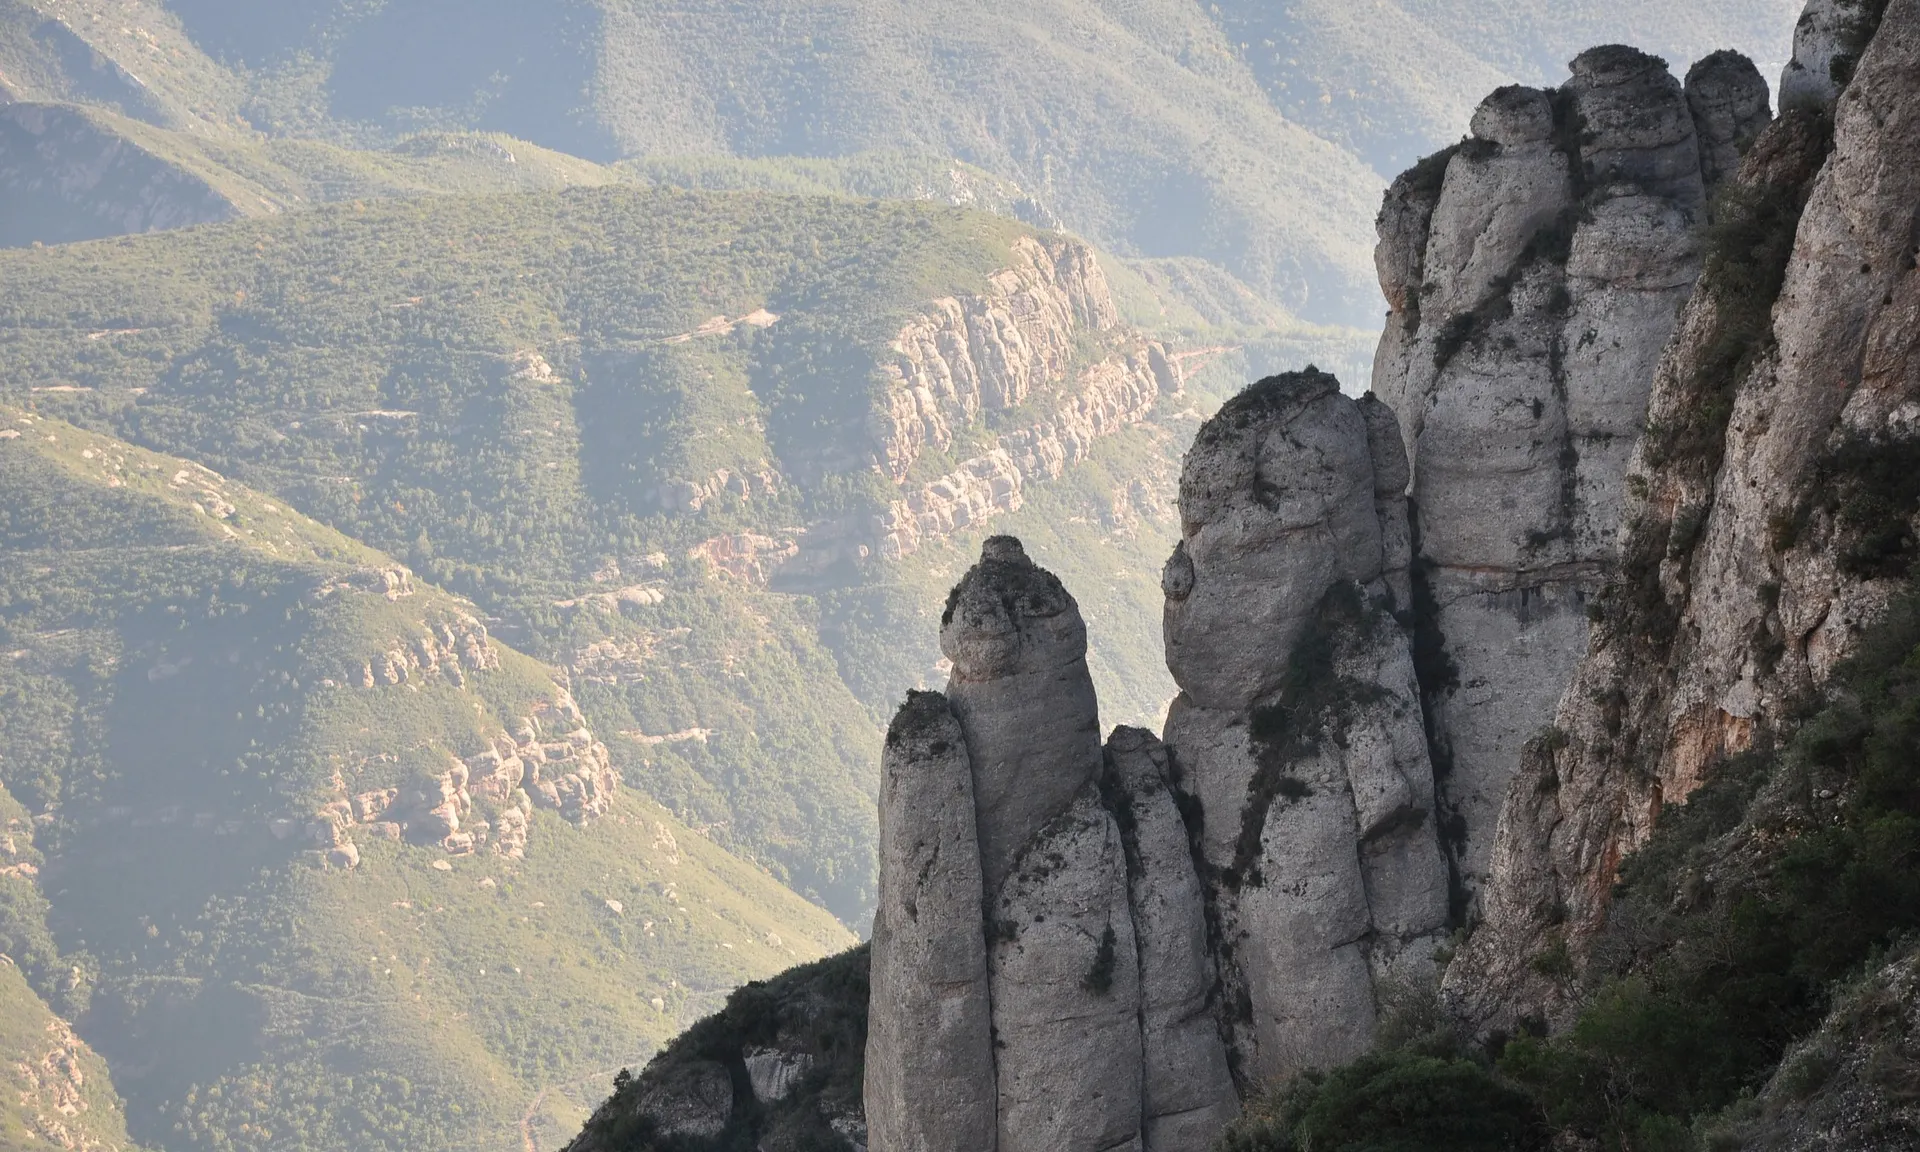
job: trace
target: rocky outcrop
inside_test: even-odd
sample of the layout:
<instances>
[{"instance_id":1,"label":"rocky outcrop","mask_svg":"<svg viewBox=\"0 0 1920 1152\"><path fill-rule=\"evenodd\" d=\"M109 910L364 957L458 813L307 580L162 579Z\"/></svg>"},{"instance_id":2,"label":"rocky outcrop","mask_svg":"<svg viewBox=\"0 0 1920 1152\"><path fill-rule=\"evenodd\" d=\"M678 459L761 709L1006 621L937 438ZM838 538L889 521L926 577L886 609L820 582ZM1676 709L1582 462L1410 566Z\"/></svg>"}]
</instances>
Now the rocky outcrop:
<instances>
[{"instance_id":1,"label":"rocky outcrop","mask_svg":"<svg viewBox=\"0 0 1920 1152\"><path fill-rule=\"evenodd\" d=\"M1533 746L1506 795L1482 926L1447 977L1455 1002L1471 1020L1491 1027L1527 1014L1564 1012L1563 992L1529 963L1545 949L1588 940L1605 918L1620 858L1645 838L1664 807L1690 794L1719 759L1790 730L1795 708L1857 643L1912 565L1916 495L1910 484L1920 409L1920 285L1914 220L1920 199L1920 2L1894 0L1828 121L1817 106L1790 112L1755 144L1720 220L1705 278L1657 372L1647 434L1632 463L1624 522L1624 567L1599 610L1591 650L1560 705L1554 733ZM1843 6L1815 5L1802 29L1802 72L1810 35Z\"/></svg>"},{"instance_id":2,"label":"rocky outcrop","mask_svg":"<svg viewBox=\"0 0 1920 1152\"><path fill-rule=\"evenodd\" d=\"M990 450L975 453L935 480L917 484L893 503L880 529L880 552L894 558L911 554L926 542L1021 508L1026 485L1059 477L1066 468L1086 458L1097 440L1145 419L1160 397L1182 389L1181 371L1165 349L1122 328L1105 276L1090 250L1075 240L1022 237L1013 244L1013 264L993 276L985 294L937 300L900 331L893 344L894 360L881 368L887 389L870 429L880 467L897 481L905 481L925 452L948 452L990 416L1033 406L1038 414L1019 427L993 437ZM1107 346L1089 366L1084 349L1090 340Z\"/></svg>"},{"instance_id":3,"label":"rocky outcrop","mask_svg":"<svg viewBox=\"0 0 1920 1152\"><path fill-rule=\"evenodd\" d=\"M1656 57L1611 46L1580 55L1561 90L1502 89L1480 106L1468 141L1396 181L1382 213L1376 261L1393 311L1376 363L1374 391L1399 414L1408 439L1417 532L1427 700L1454 858L1465 895L1479 890L1491 866L1494 828L1524 742L1547 723L1585 645L1586 606L1616 561L1626 463L1639 437L1658 356L1701 269L1699 233L1709 190L1766 119L1764 87L1750 63L1728 52L1700 62L1684 90Z\"/></svg>"},{"instance_id":4,"label":"rocky outcrop","mask_svg":"<svg viewBox=\"0 0 1920 1152\"><path fill-rule=\"evenodd\" d=\"M537 806L557 812L572 824L586 824L606 814L621 780L606 746L593 736L571 694L555 684L552 701L544 701L508 731L494 734L485 750L465 758L447 758L446 770L401 783L349 793L348 782L336 776L336 793L305 827L305 837L334 869L359 867L359 851L350 834L354 829L434 847L459 856L484 850L516 861L527 855L528 823ZM355 776L390 774L394 756L382 756L379 762L364 762Z\"/></svg>"},{"instance_id":5,"label":"rocky outcrop","mask_svg":"<svg viewBox=\"0 0 1920 1152\"><path fill-rule=\"evenodd\" d=\"M911 697L890 731L883 809L882 907L875 931L867 1106L873 1148L1132 1149L1200 1152L1238 1109L1226 1054L1212 1011L1217 981L1208 945L1203 890L1172 787L1173 759L1151 734L1123 730L1102 750L1081 615L1072 597L1011 538L994 538L953 594L943 621L942 646L955 666L946 696ZM951 1045L935 1044L938 1028L963 1031ZM973 942L984 945L984 978L978 978ZM981 1100L980 1071L990 1074L992 1094Z\"/></svg>"},{"instance_id":6,"label":"rocky outcrop","mask_svg":"<svg viewBox=\"0 0 1920 1152\"><path fill-rule=\"evenodd\" d=\"M1020 237L1012 246L1013 263L990 277L988 290L977 296L937 299L895 336L893 362L881 368L889 388L871 434L881 449L886 470L897 480L905 477L922 451L950 448L956 431L975 424L987 411L1014 409L1063 380L1078 357L1078 340L1083 333L1106 333L1119 327L1118 313L1104 274L1089 249L1073 240Z\"/></svg>"},{"instance_id":7,"label":"rocky outcrop","mask_svg":"<svg viewBox=\"0 0 1920 1152\"><path fill-rule=\"evenodd\" d=\"M1122 727L1113 733L1106 748L1108 797L1116 812L1126 851L1130 903L1138 957L1143 1075L1141 1089L1142 1142L1147 1151L1205 1147L1238 1112L1228 1059L1214 1012L1217 976L1208 947L1206 916L1207 894L1193 866L1189 831L1173 794L1176 770L1170 750L1148 731Z\"/></svg>"},{"instance_id":8,"label":"rocky outcrop","mask_svg":"<svg viewBox=\"0 0 1920 1152\"><path fill-rule=\"evenodd\" d=\"M1069 467L1088 458L1098 440L1147 419L1162 396L1182 390L1181 374L1158 343L1146 343L1117 352L1082 372L1076 390L1056 402L1053 412L1022 428L997 436L994 450L969 458L948 474L918 487L892 503L881 527L880 553L891 560L913 554L925 543L1022 508L1028 485L1058 479Z\"/></svg>"},{"instance_id":9,"label":"rocky outcrop","mask_svg":"<svg viewBox=\"0 0 1920 1152\"><path fill-rule=\"evenodd\" d=\"M1182 540L1165 573L1168 660L1182 691L1168 718L1166 738L1182 768L1181 788L1191 797L1219 935L1217 954L1226 988L1225 1023L1243 1081L1254 1083L1351 1058L1372 1042L1376 979L1424 970L1447 923L1447 870L1437 839L1433 784L1408 636L1395 618L1394 583L1406 574L1405 455L1390 415L1377 402L1348 400L1330 376L1310 372L1261 382L1231 402L1203 428L1187 458L1181 481Z\"/></svg>"},{"instance_id":10,"label":"rocky outcrop","mask_svg":"<svg viewBox=\"0 0 1920 1152\"><path fill-rule=\"evenodd\" d=\"M0 221L0 246L24 246L33 242L60 243L236 219L243 215L232 199L198 176L138 146L131 137L110 131L81 110L63 105L16 103L0 108L0 193L10 206Z\"/></svg>"}]
</instances>

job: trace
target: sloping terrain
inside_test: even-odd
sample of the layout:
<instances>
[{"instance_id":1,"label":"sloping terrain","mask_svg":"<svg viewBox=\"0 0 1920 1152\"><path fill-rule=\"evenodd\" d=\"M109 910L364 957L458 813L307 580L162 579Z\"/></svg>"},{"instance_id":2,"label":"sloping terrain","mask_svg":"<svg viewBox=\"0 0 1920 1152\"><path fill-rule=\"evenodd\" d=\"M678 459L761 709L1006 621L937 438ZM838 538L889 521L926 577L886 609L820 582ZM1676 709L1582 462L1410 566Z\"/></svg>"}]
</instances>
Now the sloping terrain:
<instances>
[{"instance_id":1,"label":"sloping terrain","mask_svg":"<svg viewBox=\"0 0 1920 1152\"><path fill-rule=\"evenodd\" d=\"M7 931L25 944L13 966L111 1062L138 1139L171 1148L519 1148L524 1126L567 1121L569 1105L552 1091L649 1050L743 979L845 947L852 937L830 917L611 779L604 750L549 670L490 638L467 604L417 583L391 561L204 467L7 407L0 456L9 501L0 530L0 623L8 655L0 670L0 782L34 814L34 848L33 893L11 893Z\"/></svg>"},{"instance_id":2,"label":"sloping terrain","mask_svg":"<svg viewBox=\"0 0 1920 1152\"><path fill-rule=\"evenodd\" d=\"M0 109L0 193L7 196L10 210L0 224L0 247L69 242L278 213L318 203L379 197L554 190L611 183L619 177L600 166L508 138L477 134L425 133L386 149L357 151L315 141L249 139L241 136L206 136L157 128L92 106L15 103Z\"/></svg>"},{"instance_id":3,"label":"sloping terrain","mask_svg":"<svg viewBox=\"0 0 1920 1152\"><path fill-rule=\"evenodd\" d=\"M422 578L475 600L501 636L568 670L574 693L629 781L853 923L871 906L876 723L903 690L936 675L930 630L918 624L989 524L1050 524L1066 570L1085 574L1097 627L1117 628L1108 669L1123 719L1152 720L1170 695L1154 652L1151 580L1171 537L1172 461L1178 426L1207 407L1208 351L1163 350L1122 323L1104 277L1085 248L994 217L906 203L618 188L550 196L369 203L181 232L0 256L12 294L0 314L0 387L9 397L228 473L408 562ZM970 383L943 401L919 390L947 377Z\"/></svg>"}]
</instances>

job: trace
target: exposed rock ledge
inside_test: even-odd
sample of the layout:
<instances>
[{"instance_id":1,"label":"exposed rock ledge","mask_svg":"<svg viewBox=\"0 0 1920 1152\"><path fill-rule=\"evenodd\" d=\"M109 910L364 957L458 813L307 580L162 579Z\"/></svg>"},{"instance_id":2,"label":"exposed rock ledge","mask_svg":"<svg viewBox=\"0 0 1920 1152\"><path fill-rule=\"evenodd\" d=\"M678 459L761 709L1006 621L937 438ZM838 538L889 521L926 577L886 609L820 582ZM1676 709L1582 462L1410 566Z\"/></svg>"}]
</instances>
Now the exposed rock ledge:
<instances>
[{"instance_id":1,"label":"exposed rock ledge","mask_svg":"<svg viewBox=\"0 0 1920 1152\"><path fill-rule=\"evenodd\" d=\"M1160 344L1142 343L1091 367L1081 378L1079 391L1050 417L999 438L997 447L891 504L880 543L881 554L891 560L912 554L928 541L1017 510L1024 504L1024 488L1030 483L1058 479L1067 467L1087 459L1098 439L1145 420L1162 394L1178 393L1182 386L1180 374Z\"/></svg>"}]
</instances>

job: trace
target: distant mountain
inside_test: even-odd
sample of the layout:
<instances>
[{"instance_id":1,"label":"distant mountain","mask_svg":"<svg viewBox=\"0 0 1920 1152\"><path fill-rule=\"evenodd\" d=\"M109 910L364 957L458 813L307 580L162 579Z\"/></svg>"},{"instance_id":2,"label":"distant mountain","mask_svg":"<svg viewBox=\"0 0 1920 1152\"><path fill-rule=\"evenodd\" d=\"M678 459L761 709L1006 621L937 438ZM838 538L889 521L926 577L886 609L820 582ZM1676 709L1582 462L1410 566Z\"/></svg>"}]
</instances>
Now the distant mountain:
<instances>
[{"instance_id":1,"label":"distant mountain","mask_svg":"<svg viewBox=\"0 0 1920 1152\"><path fill-rule=\"evenodd\" d=\"M110 1063L139 1139L172 1147L517 1147L522 1126L569 1115L560 1087L645 1051L744 978L845 947L852 937L827 915L689 830L656 804L618 788L604 749L549 670L491 638L467 604L418 583L391 561L204 467L7 406L1 409L0 616L0 786L33 817L8 820L6 884L34 883L0 905L0 947L37 995L75 1022Z\"/></svg>"},{"instance_id":2,"label":"distant mountain","mask_svg":"<svg viewBox=\"0 0 1920 1152\"><path fill-rule=\"evenodd\" d=\"M168 128L381 145L418 130L498 132L599 162L636 157L835 157L875 150L953 157L1015 184L1073 230L1126 256L1207 258L1307 318L1364 324L1376 310L1368 228L1383 175L1462 132L1473 103L1501 82L1558 80L1571 53L1597 40L1626 39L1684 64L1719 47L1741 47L1765 62L1784 61L1793 0L1724 0L1681 7L1645 0L1614 4L1413 0L1367 5L1153 0L1119 9L1082 0L1046 0L1014 9L982 1L929 6L862 0L831 6L788 0L743 7L712 2L398 0L377 6L334 0L266 5L223 0L7 0L0 8L0 92L20 100L89 101Z\"/></svg>"}]
</instances>

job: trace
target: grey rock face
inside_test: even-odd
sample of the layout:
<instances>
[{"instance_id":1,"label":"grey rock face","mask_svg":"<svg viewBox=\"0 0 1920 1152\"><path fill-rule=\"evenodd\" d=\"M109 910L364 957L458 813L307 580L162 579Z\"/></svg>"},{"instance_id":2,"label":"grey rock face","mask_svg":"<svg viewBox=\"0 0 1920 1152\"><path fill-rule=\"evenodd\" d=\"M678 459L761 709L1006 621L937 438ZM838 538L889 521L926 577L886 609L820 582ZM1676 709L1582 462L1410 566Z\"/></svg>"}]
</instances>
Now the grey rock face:
<instances>
[{"instance_id":1,"label":"grey rock face","mask_svg":"<svg viewBox=\"0 0 1920 1152\"><path fill-rule=\"evenodd\" d=\"M1841 76L1848 76L1862 45L1860 0L1811 0L1796 26L1793 54L1780 79L1780 107L1783 112L1798 109L1831 109L1844 83L1836 74L1836 62Z\"/></svg>"},{"instance_id":2,"label":"grey rock face","mask_svg":"<svg viewBox=\"0 0 1920 1152\"><path fill-rule=\"evenodd\" d=\"M1143 1142L1146 1152L1202 1152L1239 1110L1224 1043L1212 1008L1219 975L1208 947L1205 913L1207 897L1193 863L1187 828L1178 811L1169 782L1171 759L1166 747L1148 731L1121 727L1108 739L1107 756L1111 801L1127 814L1120 822L1129 865L1129 892L1139 956L1143 1079L1142 1098Z\"/></svg>"},{"instance_id":3,"label":"grey rock face","mask_svg":"<svg viewBox=\"0 0 1920 1152\"><path fill-rule=\"evenodd\" d=\"M1247 1083L1351 1059L1372 1043L1376 976L1425 965L1447 918L1447 867L1437 840L1432 774L1407 635L1393 616L1392 582L1405 579L1408 552L1404 494L1409 475L1399 430L1383 403L1343 398L1328 376L1308 373L1261 382L1230 403L1202 431L1186 461L1181 500L1184 541L1169 569L1166 627L1170 665L1183 690L1169 717L1166 738L1182 768L1181 787L1199 803L1199 839L1220 927L1219 956L1230 1039Z\"/></svg>"},{"instance_id":4,"label":"grey rock face","mask_svg":"<svg viewBox=\"0 0 1920 1152\"><path fill-rule=\"evenodd\" d=\"M998 1078L999 1152L1088 1152L1141 1147L1143 1056L1140 1022L1140 966L1137 939L1129 907L1127 863L1119 831L1092 782L1028 844L992 907L991 983Z\"/></svg>"},{"instance_id":5,"label":"grey rock face","mask_svg":"<svg viewBox=\"0 0 1920 1152\"><path fill-rule=\"evenodd\" d=\"M1167 575L1165 630L1168 666L1190 701L1203 707L1238 711L1277 688L1288 668L1288 654L1328 586L1339 580L1376 581L1382 572L1381 530L1375 507L1367 422L1354 402L1340 395L1333 376L1310 372L1263 381L1234 399L1203 427L1185 462L1179 491L1184 539Z\"/></svg>"},{"instance_id":6,"label":"grey rock face","mask_svg":"<svg viewBox=\"0 0 1920 1152\"><path fill-rule=\"evenodd\" d=\"M960 725L940 694L916 692L901 709L889 730L884 758L880 834L880 898L874 926L865 1097L873 1147L890 1152L993 1152L996 1120L994 1065L972 769Z\"/></svg>"},{"instance_id":7,"label":"grey rock face","mask_svg":"<svg viewBox=\"0 0 1920 1152\"><path fill-rule=\"evenodd\" d=\"M1685 91L1694 120L1700 153L1702 173L1709 196L1737 172L1741 158L1771 120L1770 93L1765 80L1751 61L1737 52L1721 51L1704 58L1689 70Z\"/></svg>"},{"instance_id":8,"label":"grey rock face","mask_svg":"<svg viewBox=\"0 0 1920 1152\"><path fill-rule=\"evenodd\" d=\"M1585 605L1616 559L1626 464L1643 426L1657 359L1701 267L1697 230L1709 190L1766 121L1766 94L1749 62L1727 52L1701 62L1685 91L1656 57L1615 45L1576 58L1568 84L1556 93L1507 88L1489 97L1474 119L1474 136L1448 156L1424 244L1409 235L1408 196L1397 183L1380 220L1382 287L1396 306L1376 360L1375 392L1398 413L1408 443L1426 638L1445 655L1427 689L1437 750L1446 767L1442 803L1465 838L1452 845L1456 867L1470 893L1486 879L1499 812L1524 741L1546 724L1586 644ZM1404 277L1419 269L1417 291Z\"/></svg>"},{"instance_id":9,"label":"grey rock face","mask_svg":"<svg viewBox=\"0 0 1920 1152\"><path fill-rule=\"evenodd\" d=\"M953 666L947 695L963 729L974 772L981 862L986 894L996 893L1028 840L1066 808L1101 769L1101 749L1097 703L1086 661L1086 631L1076 602L1052 574L1036 566L1012 537L994 537L985 544L981 560L954 589L942 624L941 647Z\"/></svg>"},{"instance_id":10,"label":"grey rock face","mask_svg":"<svg viewBox=\"0 0 1920 1152\"><path fill-rule=\"evenodd\" d=\"M1854 490L1837 455L1844 446L1911 454L1920 435L1920 344L1920 277L1913 264L1920 170L1920 0L1894 0L1834 107L1831 135L1819 110L1790 110L1757 141L1737 176L1751 202L1785 206L1792 250L1775 300L1754 302L1746 278L1704 279L1660 365L1648 415L1656 426L1681 427L1712 401L1728 413L1722 420L1695 423L1690 438L1649 437L1632 464L1638 482L1624 514L1627 569L1554 720L1561 739L1528 752L1499 824L1485 921L1448 972L1448 993L1462 1016L1491 1027L1527 1014L1570 1012L1561 991L1532 971L1531 958L1556 942L1578 947L1605 919L1620 859L1646 838L1664 808L1697 789L1715 762L1783 732L1795 700L1807 698L1870 630L1891 596L1890 574L1847 562L1848 529L1808 494ZM1731 318L1752 317L1757 303L1768 341L1738 376L1717 350ZM1816 3L1802 36L1838 9Z\"/></svg>"}]
</instances>

